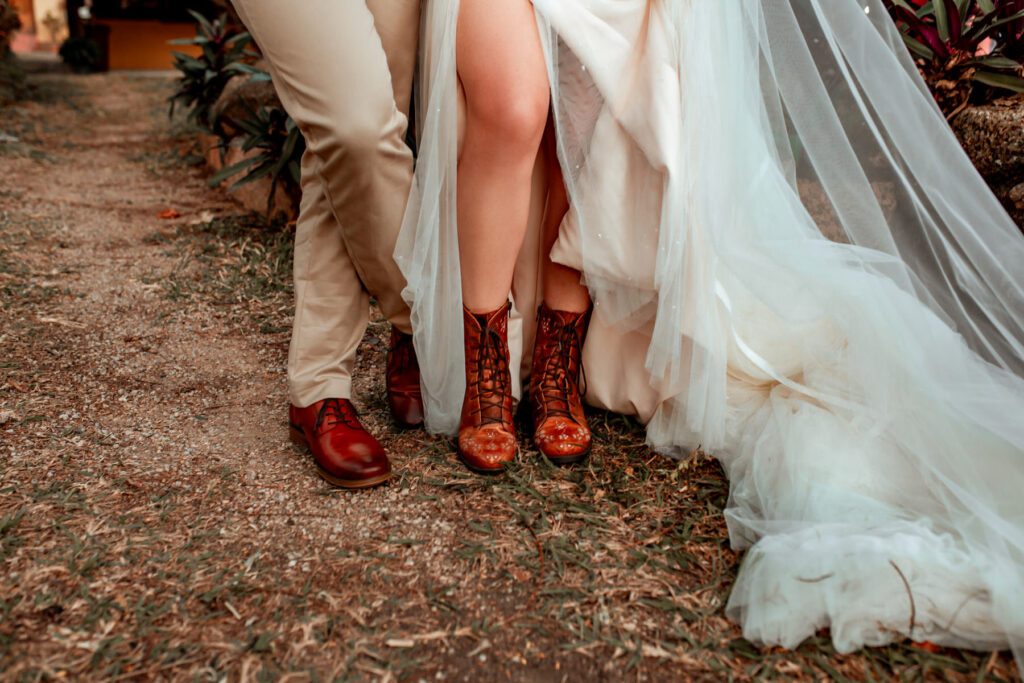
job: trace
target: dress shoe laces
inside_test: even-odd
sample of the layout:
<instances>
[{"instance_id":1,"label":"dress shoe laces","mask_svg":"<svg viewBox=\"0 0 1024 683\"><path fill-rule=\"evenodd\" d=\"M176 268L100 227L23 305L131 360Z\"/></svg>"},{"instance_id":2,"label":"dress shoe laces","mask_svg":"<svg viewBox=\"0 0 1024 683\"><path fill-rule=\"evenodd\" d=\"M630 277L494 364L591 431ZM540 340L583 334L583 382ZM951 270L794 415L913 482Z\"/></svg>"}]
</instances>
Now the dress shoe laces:
<instances>
[{"instance_id":1,"label":"dress shoe laces","mask_svg":"<svg viewBox=\"0 0 1024 683\"><path fill-rule=\"evenodd\" d=\"M318 431L326 421L328 429L341 425L357 430L364 430L358 419L358 416L350 402L337 399L327 399L321 406L313 429Z\"/></svg>"},{"instance_id":2,"label":"dress shoe laces","mask_svg":"<svg viewBox=\"0 0 1024 683\"><path fill-rule=\"evenodd\" d=\"M556 337L556 349L546 362L539 386L542 404L547 417L565 417L577 422L571 411L570 396L585 393L586 381L585 371L580 362L578 372L570 372L581 355L580 340L576 330L576 322L560 324ZM581 377L583 390L581 391Z\"/></svg>"}]
</instances>

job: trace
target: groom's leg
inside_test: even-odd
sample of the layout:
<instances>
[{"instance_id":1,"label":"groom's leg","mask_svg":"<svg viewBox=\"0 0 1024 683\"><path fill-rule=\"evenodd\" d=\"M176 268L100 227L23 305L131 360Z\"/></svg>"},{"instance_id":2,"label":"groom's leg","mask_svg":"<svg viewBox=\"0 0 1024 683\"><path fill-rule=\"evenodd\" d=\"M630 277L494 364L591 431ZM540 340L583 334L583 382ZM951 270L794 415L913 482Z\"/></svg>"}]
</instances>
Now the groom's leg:
<instances>
[{"instance_id":1,"label":"groom's leg","mask_svg":"<svg viewBox=\"0 0 1024 683\"><path fill-rule=\"evenodd\" d=\"M294 263L295 315L288 364L288 374L291 403L302 408L326 398L351 398L352 373L358 347L368 323L369 298L352 263L319 177L311 167L317 163L308 152L302 159L302 200L296 229Z\"/></svg>"},{"instance_id":2,"label":"groom's leg","mask_svg":"<svg viewBox=\"0 0 1024 683\"><path fill-rule=\"evenodd\" d=\"M304 0L300 3L285 3L278 0L234 0L239 13L268 60L279 96L306 136L308 152L303 161L303 199L297 232L296 265L297 311L289 371L292 400L296 406L305 406L327 397L348 398L356 348L366 326L363 286L376 296L383 312L401 331L410 332L408 310L400 296L404 281L392 257L412 178L412 156L404 141L419 22L419 0Z\"/></svg>"}]
</instances>

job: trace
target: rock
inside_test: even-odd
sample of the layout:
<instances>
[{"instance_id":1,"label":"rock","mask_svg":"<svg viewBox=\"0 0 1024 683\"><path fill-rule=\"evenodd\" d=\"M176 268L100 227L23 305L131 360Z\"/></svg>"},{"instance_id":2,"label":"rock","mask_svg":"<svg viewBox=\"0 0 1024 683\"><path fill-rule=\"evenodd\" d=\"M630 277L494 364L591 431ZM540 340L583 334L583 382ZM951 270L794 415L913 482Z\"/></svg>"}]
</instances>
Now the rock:
<instances>
[{"instance_id":1,"label":"rock","mask_svg":"<svg viewBox=\"0 0 1024 683\"><path fill-rule=\"evenodd\" d=\"M994 193L1017 224L1024 227L1024 95L1016 95L981 106L968 108L952 122L952 126L965 150Z\"/></svg>"},{"instance_id":2,"label":"rock","mask_svg":"<svg viewBox=\"0 0 1024 683\"><path fill-rule=\"evenodd\" d=\"M1006 180L1012 177L1024 180L1024 95L1015 95L986 105L968 108L952 122L953 129L978 171L988 180Z\"/></svg>"},{"instance_id":3,"label":"rock","mask_svg":"<svg viewBox=\"0 0 1024 683\"><path fill-rule=\"evenodd\" d=\"M239 134L240 130L236 122L250 117L252 111L256 111L261 107L282 107L273 85L270 80L255 79L248 75L240 75L232 78L227 84L211 111L217 126L224 135L229 138ZM257 64L258 69L266 65Z\"/></svg>"},{"instance_id":4,"label":"rock","mask_svg":"<svg viewBox=\"0 0 1024 683\"><path fill-rule=\"evenodd\" d=\"M245 175L244 171L224 181L222 185L232 198L247 209L271 218L277 217L286 220L293 220L298 214L298 199L289 195L284 188L284 183L280 183L276 189L273 210L268 214L268 199L271 183L270 178L263 178L231 190L231 186ZM223 152L218 147L207 155L208 164L216 172L223 168L260 154L259 150L242 151L240 138L234 138ZM200 136L200 144L208 143L216 139L209 136Z\"/></svg>"},{"instance_id":5,"label":"rock","mask_svg":"<svg viewBox=\"0 0 1024 683\"><path fill-rule=\"evenodd\" d=\"M1008 193L1008 197L1013 203L1018 210L1024 210L1024 182L1012 188Z\"/></svg>"}]
</instances>

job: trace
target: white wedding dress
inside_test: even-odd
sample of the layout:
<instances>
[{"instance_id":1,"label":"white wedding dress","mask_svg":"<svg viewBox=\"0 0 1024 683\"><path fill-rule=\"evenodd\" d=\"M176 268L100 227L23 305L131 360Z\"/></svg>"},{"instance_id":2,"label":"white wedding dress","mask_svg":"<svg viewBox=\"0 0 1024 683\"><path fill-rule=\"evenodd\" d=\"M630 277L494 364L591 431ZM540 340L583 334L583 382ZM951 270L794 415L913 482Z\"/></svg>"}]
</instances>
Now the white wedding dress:
<instances>
[{"instance_id":1,"label":"white wedding dress","mask_svg":"<svg viewBox=\"0 0 1024 683\"><path fill-rule=\"evenodd\" d=\"M549 61L560 157L573 205L552 256L582 271L596 307L585 353L590 403L640 416L654 448L678 456L700 446L721 461L732 485L727 515L733 547L748 549L727 609L753 641L792 647L826 626L840 652L909 638L978 649L1013 647L1020 661L1024 635L1024 239L973 169L932 100L879 0L533 0ZM460 95L453 56L457 0L430 0L426 9L416 185L396 255L408 281L430 430L448 433L456 430L463 391L461 305L455 214ZM512 351L521 361L536 301L537 240L524 249L514 292L517 339Z\"/></svg>"}]
</instances>

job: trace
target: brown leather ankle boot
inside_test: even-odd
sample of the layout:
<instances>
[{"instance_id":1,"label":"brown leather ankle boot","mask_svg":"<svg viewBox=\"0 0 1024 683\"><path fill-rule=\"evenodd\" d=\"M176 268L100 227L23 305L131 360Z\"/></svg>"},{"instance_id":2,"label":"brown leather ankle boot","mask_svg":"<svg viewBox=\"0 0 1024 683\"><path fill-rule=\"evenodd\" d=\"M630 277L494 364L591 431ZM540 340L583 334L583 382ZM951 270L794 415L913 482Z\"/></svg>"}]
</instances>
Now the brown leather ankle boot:
<instances>
[{"instance_id":1,"label":"brown leather ankle boot","mask_svg":"<svg viewBox=\"0 0 1024 683\"><path fill-rule=\"evenodd\" d=\"M591 312L577 313L553 310L542 304L538 313L538 323L532 365L529 392L534 424L534 441L540 452L555 464L562 465L574 463L584 459L591 448L591 434L583 409L580 388L580 380L582 373L582 350Z\"/></svg>"},{"instance_id":2,"label":"brown leather ankle boot","mask_svg":"<svg viewBox=\"0 0 1024 683\"><path fill-rule=\"evenodd\" d=\"M412 335L403 333L393 326L391 340L387 356L386 373L387 397L392 416L402 428L413 428L421 426L424 421L423 402L420 384L420 372Z\"/></svg>"},{"instance_id":3,"label":"brown leather ankle boot","mask_svg":"<svg viewBox=\"0 0 1024 683\"><path fill-rule=\"evenodd\" d=\"M458 454L468 468L479 473L490 474L500 473L516 458L517 446L513 421L513 402L508 343L508 322L510 303L490 313L476 314L464 308L466 387L458 439Z\"/></svg>"}]
</instances>

